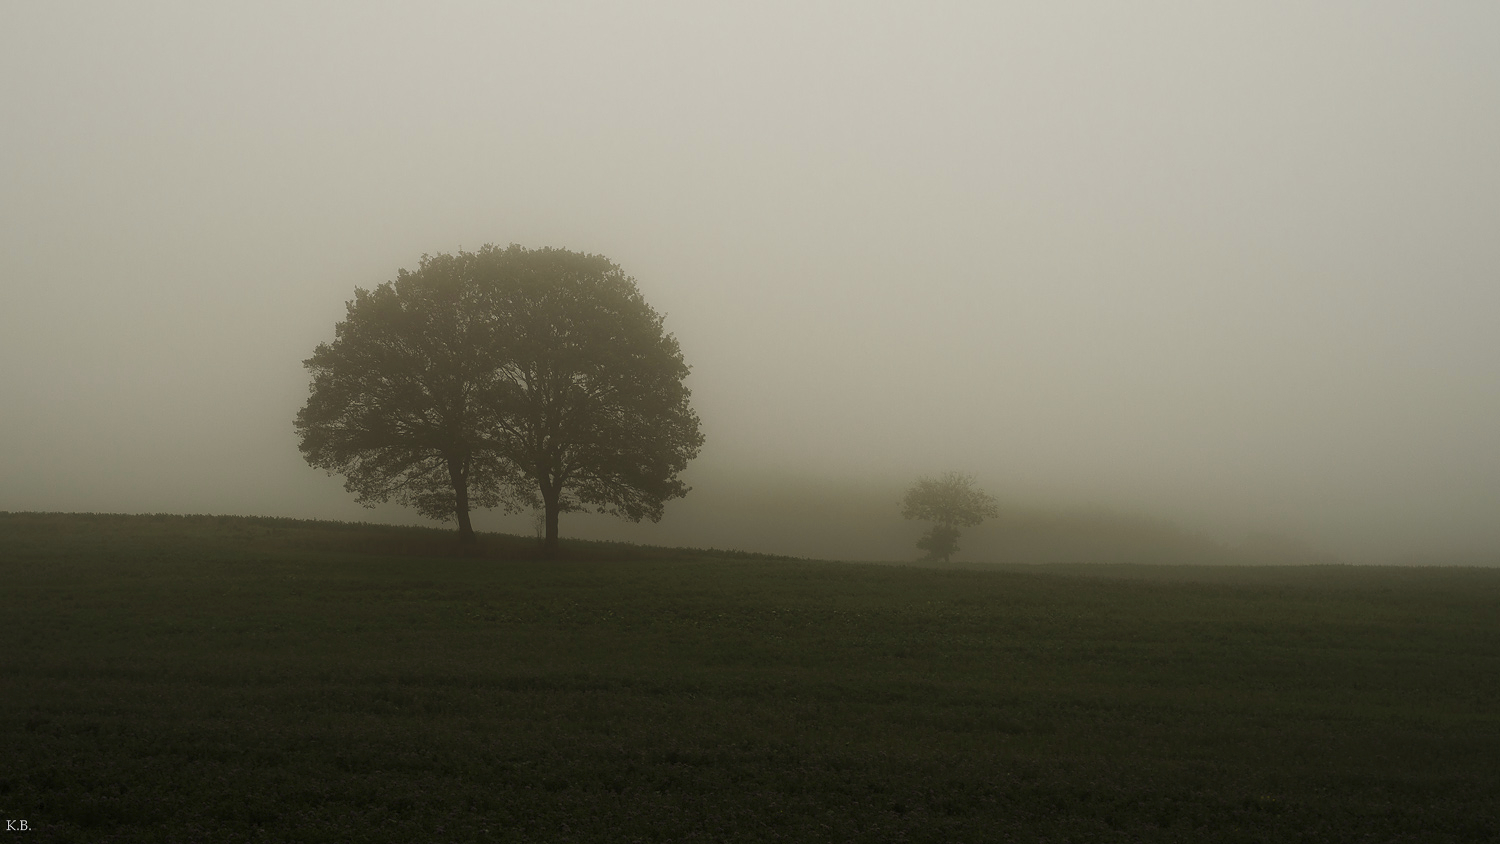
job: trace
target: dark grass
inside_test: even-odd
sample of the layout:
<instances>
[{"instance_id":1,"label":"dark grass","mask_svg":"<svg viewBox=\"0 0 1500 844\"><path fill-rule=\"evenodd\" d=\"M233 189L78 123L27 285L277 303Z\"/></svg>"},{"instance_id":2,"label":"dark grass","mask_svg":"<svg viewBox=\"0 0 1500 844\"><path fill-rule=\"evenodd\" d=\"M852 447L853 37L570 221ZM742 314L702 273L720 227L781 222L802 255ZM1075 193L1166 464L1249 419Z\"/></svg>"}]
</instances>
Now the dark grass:
<instances>
[{"instance_id":1,"label":"dark grass","mask_svg":"<svg viewBox=\"0 0 1500 844\"><path fill-rule=\"evenodd\" d=\"M0 638L0 813L29 823L28 841L1486 841L1500 836L1500 571L1477 569L1082 567L1071 571L938 569L829 563L573 543L566 561L524 561L533 540L487 536L480 554L461 557L445 532L261 519L0 514L0 571L6 600Z\"/></svg>"}]
</instances>

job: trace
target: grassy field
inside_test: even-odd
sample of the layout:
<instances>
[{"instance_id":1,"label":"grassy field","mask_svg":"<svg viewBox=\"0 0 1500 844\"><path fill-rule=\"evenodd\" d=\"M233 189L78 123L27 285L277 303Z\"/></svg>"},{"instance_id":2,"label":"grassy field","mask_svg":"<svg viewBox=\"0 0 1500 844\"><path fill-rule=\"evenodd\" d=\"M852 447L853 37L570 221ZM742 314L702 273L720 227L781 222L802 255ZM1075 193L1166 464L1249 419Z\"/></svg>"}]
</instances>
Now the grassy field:
<instances>
[{"instance_id":1,"label":"grassy field","mask_svg":"<svg viewBox=\"0 0 1500 844\"><path fill-rule=\"evenodd\" d=\"M487 536L484 556L458 557L442 532L259 519L0 514L0 811L32 828L25 841L1246 841L1482 841L1500 838L1500 570L1468 569L1095 567L951 569L833 563L576 544L568 561L524 561L529 541Z\"/></svg>"}]
</instances>

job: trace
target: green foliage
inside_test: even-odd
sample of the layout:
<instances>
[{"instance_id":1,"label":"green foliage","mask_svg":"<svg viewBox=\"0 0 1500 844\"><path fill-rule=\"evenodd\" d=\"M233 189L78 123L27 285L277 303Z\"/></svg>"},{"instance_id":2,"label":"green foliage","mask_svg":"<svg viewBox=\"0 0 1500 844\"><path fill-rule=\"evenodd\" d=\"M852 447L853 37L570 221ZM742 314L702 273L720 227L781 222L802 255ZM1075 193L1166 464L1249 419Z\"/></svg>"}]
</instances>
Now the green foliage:
<instances>
[{"instance_id":1,"label":"green foliage","mask_svg":"<svg viewBox=\"0 0 1500 844\"><path fill-rule=\"evenodd\" d=\"M547 548L557 548L557 514L585 506L634 520L661 518L665 502L688 492L679 476L704 442L684 381L688 372L677 343L627 275L605 258L553 249L529 250L514 246L424 257L419 268L371 291L357 290L333 342L320 345L306 364L313 376L310 397L294 423L308 463L346 477L346 487L365 505L394 499L436 519L458 518L462 536L472 538L468 518L470 507L543 508Z\"/></svg>"},{"instance_id":2,"label":"green foliage","mask_svg":"<svg viewBox=\"0 0 1500 844\"><path fill-rule=\"evenodd\" d=\"M356 292L332 343L320 344L305 364L312 374L310 396L294 421L302 453L310 465L346 476L345 486L366 507L393 499L437 520L459 519L465 531L470 507L520 506L514 494L520 477L487 443L496 415L487 402L495 370L504 363L498 325L489 312L486 288L477 273L475 255L424 256L417 272L400 271L395 282Z\"/></svg>"},{"instance_id":3,"label":"green foliage","mask_svg":"<svg viewBox=\"0 0 1500 844\"><path fill-rule=\"evenodd\" d=\"M661 519L665 502L685 495L689 488L678 477L705 441L684 380L689 372L675 338L663 330L663 318L647 304L632 280L604 257L553 249L528 250L513 245L505 250L486 247L476 257L485 267L501 336L503 364L499 369L491 406L495 413L492 448L527 478L545 514L546 545L557 547L557 514L587 507L634 521Z\"/></svg>"},{"instance_id":4,"label":"green foliage","mask_svg":"<svg viewBox=\"0 0 1500 844\"><path fill-rule=\"evenodd\" d=\"M935 524L915 543L919 549L927 552L926 559L948 561L959 549L957 541L960 534L957 528L944 524Z\"/></svg>"},{"instance_id":5,"label":"green foliage","mask_svg":"<svg viewBox=\"0 0 1500 844\"><path fill-rule=\"evenodd\" d=\"M1493 704L1500 692L1500 570L1092 566L1101 577L789 561L698 558L579 561L567 564L351 554L361 537L435 537L438 531L215 517L85 517L0 514L0 573L9 603L0 635L1 810L32 821L44 841L1035 841L1487 841L1499 836L1500 736Z\"/></svg>"},{"instance_id":6,"label":"green foliage","mask_svg":"<svg viewBox=\"0 0 1500 844\"><path fill-rule=\"evenodd\" d=\"M948 561L958 549L957 540L960 534L958 528L978 525L985 519L999 515L995 499L975 486L973 476L950 471L940 478L921 478L906 491L902 503L903 518L930 521L936 523L917 543L918 548L928 552L928 559Z\"/></svg>"}]
</instances>

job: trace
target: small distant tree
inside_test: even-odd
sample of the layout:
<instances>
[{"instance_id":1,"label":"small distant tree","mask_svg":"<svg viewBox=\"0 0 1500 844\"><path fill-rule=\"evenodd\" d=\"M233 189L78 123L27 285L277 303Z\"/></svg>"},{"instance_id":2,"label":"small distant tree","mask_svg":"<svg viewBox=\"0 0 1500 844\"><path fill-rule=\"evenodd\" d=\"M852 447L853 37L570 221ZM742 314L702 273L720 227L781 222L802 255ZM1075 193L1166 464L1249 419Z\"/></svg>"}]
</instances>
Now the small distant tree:
<instances>
[{"instance_id":1,"label":"small distant tree","mask_svg":"<svg viewBox=\"0 0 1500 844\"><path fill-rule=\"evenodd\" d=\"M902 504L903 518L934 522L933 526L918 540L917 547L927 553L926 559L948 561L958 550L959 528L976 526L986 518L998 516L995 498L976 487L973 476L951 471L938 478L921 478L906 491Z\"/></svg>"}]
</instances>

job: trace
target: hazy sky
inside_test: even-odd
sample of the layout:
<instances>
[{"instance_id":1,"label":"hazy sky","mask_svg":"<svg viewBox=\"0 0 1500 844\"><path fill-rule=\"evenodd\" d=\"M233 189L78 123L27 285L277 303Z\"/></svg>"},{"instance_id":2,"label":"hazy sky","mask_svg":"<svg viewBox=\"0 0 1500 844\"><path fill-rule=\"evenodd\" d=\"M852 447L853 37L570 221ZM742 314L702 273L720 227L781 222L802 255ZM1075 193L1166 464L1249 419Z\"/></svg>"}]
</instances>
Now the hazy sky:
<instances>
[{"instance_id":1,"label":"hazy sky","mask_svg":"<svg viewBox=\"0 0 1500 844\"><path fill-rule=\"evenodd\" d=\"M632 275L681 341L708 443L690 478L703 499L789 474L834 488L896 489L917 474L967 468L1004 501L1105 507L1157 515L1226 536L1266 528L1372 560L1422 552L1500 551L1500 11L1493 2L874 3L0 3L0 509L209 512L369 519L335 479L304 465L290 424L309 382L300 362L331 334L356 286L374 287L426 254L514 242L607 254Z\"/></svg>"}]
</instances>

